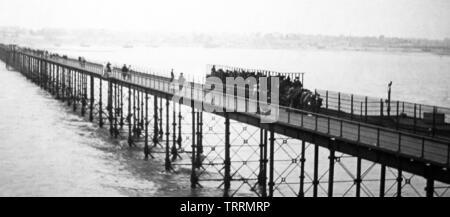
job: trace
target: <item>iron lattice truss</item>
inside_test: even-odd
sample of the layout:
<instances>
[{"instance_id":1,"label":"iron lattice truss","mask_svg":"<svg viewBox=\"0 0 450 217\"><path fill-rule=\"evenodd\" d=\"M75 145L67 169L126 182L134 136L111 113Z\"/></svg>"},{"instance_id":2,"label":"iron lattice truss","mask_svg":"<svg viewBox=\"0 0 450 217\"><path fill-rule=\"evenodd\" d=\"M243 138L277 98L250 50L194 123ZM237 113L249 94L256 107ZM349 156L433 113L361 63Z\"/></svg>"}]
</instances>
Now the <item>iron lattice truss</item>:
<instances>
[{"instance_id":1,"label":"iron lattice truss","mask_svg":"<svg viewBox=\"0 0 450 217\"><path fill-rule=\"evenodd\" d=\"M366 197L381 196L449 196L449 185L435 181L431 184L423 177L335 151L331 148L324 148L317 145L274 133L270 127L257 127L231 120L227 114L212 114L174 103L171 99L149 92L145 89L133 86L122 79L112 79L90 75L84 71L73 67L67 67L63 64L58 65L30 55L8 53L0 46L0 55L1 59L60 100L65 102L77 113L109 131L112 138L129 147L143 150L142 158L153 164L159 164L168 172L180 173L190 178L192 187L209 187L221 189L226 196L279 196L286 197L309 196L362 196ZM325 131L330 130L319 124L317 129ZM352 129L344 129L343 134L352 134ZM433 191L425 190L431 186Z\"/></svg>"}]
</instances>

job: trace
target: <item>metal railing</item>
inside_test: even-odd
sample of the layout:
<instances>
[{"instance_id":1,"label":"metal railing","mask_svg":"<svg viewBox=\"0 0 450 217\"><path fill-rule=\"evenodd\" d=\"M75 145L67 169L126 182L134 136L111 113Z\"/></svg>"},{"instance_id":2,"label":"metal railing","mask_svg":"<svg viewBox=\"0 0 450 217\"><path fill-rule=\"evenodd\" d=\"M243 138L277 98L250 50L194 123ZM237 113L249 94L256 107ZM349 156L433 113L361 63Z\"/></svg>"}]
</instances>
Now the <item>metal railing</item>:
<instances>
[{"instance_id":1,"label":"metal railing","mask_svg":"<svg viewBox=\"0 0 450 217\"><path fill-rule=\"evenodd\" d=\"M337 138L353 142L359 145L376 148L383 150L447 167L450 166L449 158L450 154L450 144L446 141L399 131L378 126L328 115L320 114L302 110L279 106L280 109L278 123L306 129L333 138ZM171 94L175 94L178 88L167 78L159 76L132 73L131 80L124 80L134 84ZM235 111L237 109L243 113L261 118L262 116L257 112L258 102L233 95L223 94L223 97L228 99L224 105L215 105L226 109ZM187 86L189 90L181 92L181 96L189 100L201 101L210 105L210 103L204 101L205 93L203 84L188 82ZM120 72L116 71L112 74L115 79L123 80ZM222 94L220 91L210 94Z\"/></svg>"},{"instance_id":2,"label":"metal railing","mask_svg":"<svg viewBox=\"0 0 450 217\"><path fill-rule=\"evenodd\" d=\"M418 119L424 119L424 113L433 113L433 112L445 114L445 123L450 123L450 108L415 103L396 100L389 101L385 99L340 92L316 89L316 91L324 100L324 108L332 109L350 114L359 115L394 117L399 116L406 116Z\"/></svg>"},{"instance_id":3,"label":"metal railing","mask_svg":"<svg viewBox=\"0 0 450 217\"><path fill-rule=\"evenodd\" d=\"M450 108L427 105L402 101L386 100L382 98L378 98L358 95L324 90L315 90L323 100L323 104L321 112L327 114L332 114L339 117L344 117L354 120L358 120L373 124L390 125L396 129L403 129L415 132L420 132L430 136L436 136L449 139L450 135L445 135L446 130L442 133L437 133L439 126L450 125Z\"/></svg>"}]
</instances>

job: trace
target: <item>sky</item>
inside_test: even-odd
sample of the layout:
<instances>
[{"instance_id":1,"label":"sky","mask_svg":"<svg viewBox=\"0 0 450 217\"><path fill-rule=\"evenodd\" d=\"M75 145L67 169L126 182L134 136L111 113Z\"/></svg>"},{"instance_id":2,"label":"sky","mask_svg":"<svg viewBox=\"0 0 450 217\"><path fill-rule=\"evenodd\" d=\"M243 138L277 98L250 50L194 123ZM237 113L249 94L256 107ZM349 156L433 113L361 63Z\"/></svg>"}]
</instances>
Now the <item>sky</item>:
<instances>
[{"instance_id":1,"label":"sky","mask_svg":"<svg viewBox=\"0 0 450 217\"><path fill-rule=\"evenodd\" d=\"M450 0L0 0L0 26L17 26L35 29L50 27L61 27L70 29L93 28L117 30L137 30L153 32L200 32L205 33L212 32L216 33L227 32L238 33L271 32L331 35L372 36L383 35L393 37L424 38L437 39L450 38Z\"/></svg>"}]
</instances>

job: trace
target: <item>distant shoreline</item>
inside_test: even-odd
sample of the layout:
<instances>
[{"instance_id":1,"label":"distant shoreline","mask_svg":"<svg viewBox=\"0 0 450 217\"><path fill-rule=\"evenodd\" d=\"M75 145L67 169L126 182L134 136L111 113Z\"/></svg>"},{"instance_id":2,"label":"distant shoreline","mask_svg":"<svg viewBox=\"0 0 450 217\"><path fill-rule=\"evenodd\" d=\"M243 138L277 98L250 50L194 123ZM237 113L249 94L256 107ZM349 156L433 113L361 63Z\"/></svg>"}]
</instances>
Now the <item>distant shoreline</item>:
<instances>
[{"instance_id":1,"label":"distant shoreline","mask_svg":"<svg viewBox=\"0 0 450 217\"><path fill-rule=\"evenodd\" d=\"M142 48L146 47L155 49L162 48L171 48L169 47L178 48L184 48L182 47L191 48L218 49L249 49L262 50L266 49L281 50L323 51L345 51L368 52L375 52L398 53L417 53L430 54L440 56L450 56L450 49L440 48L433 48L427 49L410 47L406 48L386 47L355 47L333 46L328 47L314 46L293 47L287 46L247 46L219 46L211 47L194 44L190 44L183 46L177 45L163 44L159 46L147 46L143 44L136 44L130 49L137 48ZM116 49L126 49L121 45L108 45L102 44L97 46L93 46L85 47L75 44L68 44L64 45L58 44L58 47L53 44L42 45L42 44L37 47L46 47L51 49L66 50L70 50L77 49L81 51L88 49L89 50L98 50L98 52L105 52L110 51ZM32 44L27 46L35 47Z\"/></svg>"}]
</instances>

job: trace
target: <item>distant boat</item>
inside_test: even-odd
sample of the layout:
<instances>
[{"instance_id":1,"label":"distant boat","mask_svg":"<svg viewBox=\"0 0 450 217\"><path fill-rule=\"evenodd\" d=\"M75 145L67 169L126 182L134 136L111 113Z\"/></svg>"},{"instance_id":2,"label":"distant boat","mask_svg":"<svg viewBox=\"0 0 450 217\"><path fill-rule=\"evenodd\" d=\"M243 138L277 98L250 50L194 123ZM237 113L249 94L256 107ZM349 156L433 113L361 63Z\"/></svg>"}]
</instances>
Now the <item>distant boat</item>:
<instances>
[{"instance_id":1,"label":"distant boat","mask_svg":"<svg viewBox=\"0 0 450 217\"><path fill-rule=\"evenodd\" d=\"M123 48L133 48L135 46L128 44L126 45L124 45Z\"/></svg>"},{"instance_id":2,"label":"distant boat","mask_svg":"<svg viewBox=\"0 0 450 217\"><path fill-rule=\"evenodd\" d=\"M87 48L91 46L88 44L83 43L79 45L81 46L79 47L86 47Z\"/></svg>"}]
</instances>

